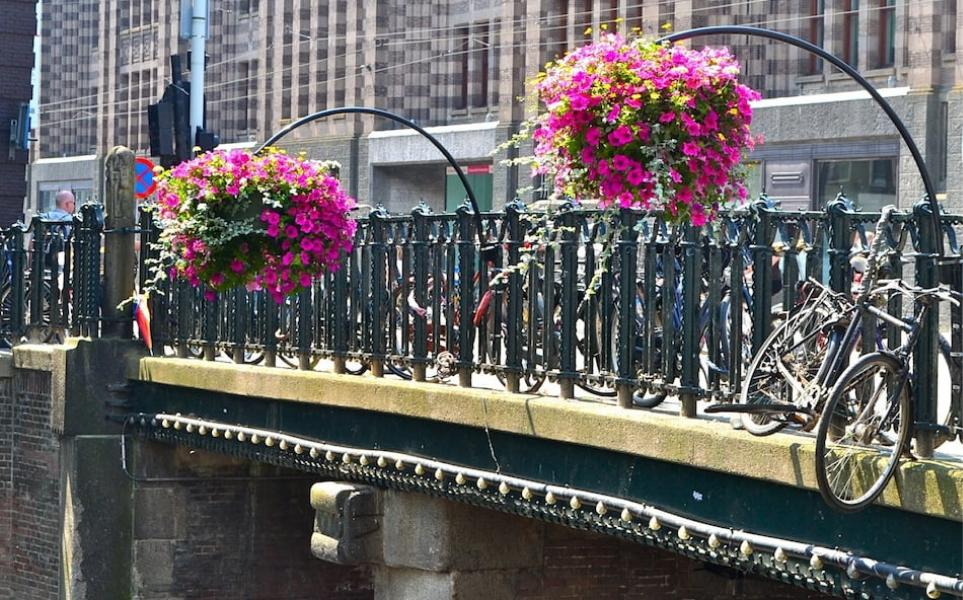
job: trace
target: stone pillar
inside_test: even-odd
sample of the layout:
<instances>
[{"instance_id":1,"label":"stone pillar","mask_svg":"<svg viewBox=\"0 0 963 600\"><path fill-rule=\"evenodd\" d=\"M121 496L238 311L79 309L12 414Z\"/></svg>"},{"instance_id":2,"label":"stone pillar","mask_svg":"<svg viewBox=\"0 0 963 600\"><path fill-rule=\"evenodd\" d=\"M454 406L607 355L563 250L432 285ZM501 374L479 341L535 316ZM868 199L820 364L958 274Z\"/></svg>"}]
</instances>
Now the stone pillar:
<instances>
[{"instance_id":1,"label":"stone pillar","mask_svg":"<svg viewBox=\"0 0 963 600\"><path fill-rule=\"evenodd\" d=\"M463 600L484 600L513 597L520 570L542 566L542 525L537 522L417 494L385 492L383 496L383 565L375 569L375 600L438 600L456 598Z\"/></svg>"},{"instance_id":2,"label":"stone pillar","mask_svg":"<svg viewBox=\"0 0 963 600\"><path fill-rule=\"evenodd\" d=\"M110 152L105 161L105 187L106 229L104 247L104 296L102 310L104 319L103 332L104 337L121 337L130 340L133 336L132 321L129 317L130 307L119 309L119 305L133 294L137 261L134 251L134 233L128 230L137 224L136 203L134 192L134 153L126 147L116 146Z\"/></svg>"},{"instance_id":3,"label":"stone pillar","mask_svg":"<svg viewBox=\"0 0 963 600\"><path fill-rule=\"evenodd\" d=\"M330 561L374 564L375 600L489 600L515 597L529 571L541 568L543 563L543 526L540 522L419 494L381 491L365 486L328 482L312 486L311 504L318 512L312 546L315 556Z\"/></svg>"}]
</instances>

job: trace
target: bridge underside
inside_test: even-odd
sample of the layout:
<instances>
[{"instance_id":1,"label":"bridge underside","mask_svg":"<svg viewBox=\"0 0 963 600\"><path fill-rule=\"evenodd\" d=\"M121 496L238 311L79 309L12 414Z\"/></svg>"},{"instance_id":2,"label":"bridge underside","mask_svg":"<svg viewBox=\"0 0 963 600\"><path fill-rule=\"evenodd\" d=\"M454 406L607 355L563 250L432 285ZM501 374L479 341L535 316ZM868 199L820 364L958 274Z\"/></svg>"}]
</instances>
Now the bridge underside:
<instances>
[{"instance_id":1,"label":"bridge underside","mask_svg":"<svg viewBox=\"0 0 963 600\"><path fill-rule=\"evenodd\" d=\"M388 381L247 368L188 361L143 359L130 397L133 411L127 426L149 438L295 468L331 479L361 482L383 488L418 492L611 535L795 585L845 597L918 598L927 585L963 596L960 509L958 468L933 462L905 468L882 505L874 505L858 515L841 515L826 507L812 487L810 441L784 436L747 444L748 436L717 423L689 422L687 431L668 431L680 421L628 410L630 417L599 419L599 414L619 408L552 401L548 408L532 397L464 391L444 386L397 384Z\"/></svg>"}]
</instances>

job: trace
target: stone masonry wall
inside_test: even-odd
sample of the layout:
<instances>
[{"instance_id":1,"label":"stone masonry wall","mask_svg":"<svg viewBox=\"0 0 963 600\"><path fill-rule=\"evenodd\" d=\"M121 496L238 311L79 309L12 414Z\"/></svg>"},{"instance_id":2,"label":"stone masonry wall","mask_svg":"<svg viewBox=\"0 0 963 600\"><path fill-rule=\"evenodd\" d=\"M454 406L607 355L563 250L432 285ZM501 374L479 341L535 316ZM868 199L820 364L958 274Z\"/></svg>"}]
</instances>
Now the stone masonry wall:
<instances>
[{"instance_id":1,"label":"stone masonry wall","mask_svg":"<svg viewBox=\"0 0 963 600\"><path fill-rule=\"evenodd\" d=\"M14 378L0 380L0 600L57 600L60 594L60 543L61 539L59 438L50 430L51 380L50 372L18 370Z\"/></svg>"},{"instance_id":2,"label":"stone masonry wall","mask_svg":"<svg viewBox=\"0 0 963 600\"><path fill-rule=\"evenodd\" d=\"M368 568L341 566L318 561L310 554L310 536L315 517L308 500L312 478L299 473L160 444L144 444L137 447L135 469L141 481L134 487L134 598L145 600L177 598L205 599L242 598L249 600L366 600L374 596Z\"/></svg>"}]
</instances>

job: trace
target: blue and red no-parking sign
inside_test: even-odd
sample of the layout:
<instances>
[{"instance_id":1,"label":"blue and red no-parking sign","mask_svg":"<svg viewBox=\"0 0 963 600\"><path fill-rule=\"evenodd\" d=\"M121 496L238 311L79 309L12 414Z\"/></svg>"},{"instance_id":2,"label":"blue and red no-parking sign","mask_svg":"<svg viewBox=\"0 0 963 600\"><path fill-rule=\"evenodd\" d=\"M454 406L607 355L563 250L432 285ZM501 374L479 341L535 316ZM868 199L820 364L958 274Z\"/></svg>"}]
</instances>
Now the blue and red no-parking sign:
<instances>
[{"instance_id":1,"label":"blue and red no-parking sign","mask_svg":"<svg viewBox=\"0 0 963 600\"><path fill-rule=\"evenodd\" d=\"M134 175L135 173L134 189L136 197L140 199L148 197L155 191L157 184L154 175L154 164L148 158L138 157L135 160Z\"/></svg>"}]
</instances>

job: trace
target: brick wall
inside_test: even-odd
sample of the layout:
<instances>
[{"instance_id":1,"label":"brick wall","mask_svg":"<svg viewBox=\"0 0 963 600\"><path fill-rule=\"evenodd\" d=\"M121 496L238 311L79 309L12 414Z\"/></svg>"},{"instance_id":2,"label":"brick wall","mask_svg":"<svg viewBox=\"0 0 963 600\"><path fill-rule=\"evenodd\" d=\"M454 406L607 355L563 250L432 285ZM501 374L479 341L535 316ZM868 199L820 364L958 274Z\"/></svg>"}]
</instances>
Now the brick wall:
<instances>
[{"instance_id":1,"label":"brick wall","mask_svg":"<svg viewBox=\"0 0 963 600\"><path fill-rule=\"evenodd\" d=\"M0 384L0 599L35 600L56 600L59 596L59 567L61 534L59 441L50 428L51 378L48 372L19 370L13 380L5 379Z\"/></svg>"},{"instance_id":2,"label":"brick wall","mask_svg":"<svg viewBox=\"0 0 963 600\"><path fill-rule=\"evenodd\" d=\"M12 414L13 410L12 379L3 377L0 381L0 600L9 600L12 595L12 581L13 575L12 564L12 481L10 476L12 463Z\"/></svg>"},{"instance_id":3,"label":"brick wall","mask_svg":"<svg viewBox=\"0 0 963 600\"><path fill-rule=\"evenodd\" d=\"M309 489L315 479L301 474L187 450L152 444L140 447L137 470L139 476L188 478L182 481L141 482L135 487L134 597L145 600L176 597L203 599L244 598L248 600L366 600L374 596L368 568L340 566L319 561L309 553L314 514L309 503Z\"/></svg>"},{"instance_id":4,"label":"brick wall","mask_svg":"<svg viewBox=\"0 0 963 600\"><path fill-rule=\"evenodd\" d=\"M0 39L3 39L4 55L0 71L0 226L6 226L20 218L26 191L25 167L28 157L26 152L18 151L10 159L9 144L10 120L16 117L21 102L29 102L31 95L31 69L33 65L33 44L36 27L34 0L0 0Z\"/></svg>"},{"instance_id":5,"label":"brick wall","mask_svg":"<svg viewBox=\"0 0 963 600\"><path fill-rule=\"evenodd\" d=\"M720 600L726 598L739 598L745 600L820 600L827 596L760 578L741 576L738 572L708 567L702 563L658 549L647 547L592 533L550 525L545 528L544 567L538 571L523 573L519 582L516 600L630 600Z\"/></svg>"}]
</instances>

